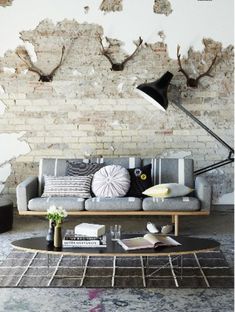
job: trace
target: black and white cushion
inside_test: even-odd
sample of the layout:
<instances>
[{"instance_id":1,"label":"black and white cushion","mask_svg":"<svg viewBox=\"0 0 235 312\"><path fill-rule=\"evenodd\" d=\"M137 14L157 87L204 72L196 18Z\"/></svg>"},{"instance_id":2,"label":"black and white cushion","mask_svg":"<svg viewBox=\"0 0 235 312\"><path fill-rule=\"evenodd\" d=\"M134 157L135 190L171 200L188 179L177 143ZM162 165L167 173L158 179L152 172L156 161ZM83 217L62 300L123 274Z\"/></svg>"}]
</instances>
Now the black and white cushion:
<instances>
[{"instance_id":1,"label":"black and white cushion","mask_svg":"<svg viewBox=\"0 0 235 312\"><path fill-rule=\"evenodd\" d=\"M86 176L92 174L93 174L103 167L104 165L105 164L93 163L88 163L82 162L78 160L67 160L66 163L67 164L66 171L66 175L71 176L78 176L76 175L82 176Z\"/></svg>"},{"instance_id":2,"label":"black and white cushion","mask_svg":"<svg viewBox=\"0 0 235 312\"><path fill-rule=\"evenodd\" d=\"M86 176L62 176L58 177L52 176L44 176L45 183L44 190L42 197L59 196L74 196L82 198L89 198L91 197L90 190L91 182L93 175L90 175Z\"/></svg>"},{"instance_id":3,"label":"black and white cushion","mask_svg":"<svg viewBox=\"0 0 235 312\"><path fill-rule=\"evenodd\" d=\"M141 193L150 187L152 186L151 169L151 164L148 165L136 168L130 169L128 169L128 171L130 175L131 181L130 188L126 196L131 197L144 197L146 196Z\"/></svg>"}]
</instances>

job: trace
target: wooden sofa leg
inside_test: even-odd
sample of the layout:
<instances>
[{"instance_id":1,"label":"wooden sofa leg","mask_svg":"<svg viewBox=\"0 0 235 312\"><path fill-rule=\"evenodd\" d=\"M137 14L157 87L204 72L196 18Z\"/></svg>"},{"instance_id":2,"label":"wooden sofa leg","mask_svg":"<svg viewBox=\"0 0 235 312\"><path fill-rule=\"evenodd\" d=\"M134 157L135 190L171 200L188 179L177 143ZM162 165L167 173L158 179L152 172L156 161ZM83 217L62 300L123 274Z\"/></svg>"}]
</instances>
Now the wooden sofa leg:
<instances>
[{"instance_id":1,"label":"wooden sofa leg","mask_svg":"<svg viewBox=\"0 0 235 312\"><path fill-rule=\"evenodd\" d=\"M179 234L179 217L180 216L176 215L174 217L175 223L174 221L175 229L175 236L178 236Z\"/></svg>"}]
</instances>

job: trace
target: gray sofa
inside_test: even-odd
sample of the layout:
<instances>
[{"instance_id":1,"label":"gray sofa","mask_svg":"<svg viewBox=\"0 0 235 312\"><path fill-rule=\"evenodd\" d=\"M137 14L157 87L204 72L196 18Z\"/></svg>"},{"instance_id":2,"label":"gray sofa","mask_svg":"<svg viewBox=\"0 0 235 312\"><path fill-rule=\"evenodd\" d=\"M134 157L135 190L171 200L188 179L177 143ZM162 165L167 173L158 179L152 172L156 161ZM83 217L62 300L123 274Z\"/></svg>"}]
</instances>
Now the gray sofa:
<instances>
[{"instance_id":1,"label":"gray sofa","mask_svg":"<svg viewBox=\"0 0 235 312\"><path fill-rule=\"evenodd\" d=\"M126 168L133 168L143 166L151 163L152 167L151 172L153 184L168 183L179 183L195 189L193 193L188 196L164 199L147 197L143 199L132 197L110 198L92 198L86 199L74 197L51 197L45 198L41 197L44 185L44 175L64 176L66 171L66 159L41 159L39 166L39 175L36 177L29 177L17 186L17 206L20 215L41 215L45 214L50 205L54 204L62 206L67 210L70 215L90 215L88 214L98 215L171 215L173 222L177 223L177 227L176 232L178 232L178 219L179 215L207 215L210 213L211 201L211 187L205 179L199 176L194 179L193 172L193 159L172 159L170 158L158 159L131 157L119 157L117 158L105 158L94 160L98 162L102 162L106 165L114 164L122 166Z\"/></svg>"}]
</instances>

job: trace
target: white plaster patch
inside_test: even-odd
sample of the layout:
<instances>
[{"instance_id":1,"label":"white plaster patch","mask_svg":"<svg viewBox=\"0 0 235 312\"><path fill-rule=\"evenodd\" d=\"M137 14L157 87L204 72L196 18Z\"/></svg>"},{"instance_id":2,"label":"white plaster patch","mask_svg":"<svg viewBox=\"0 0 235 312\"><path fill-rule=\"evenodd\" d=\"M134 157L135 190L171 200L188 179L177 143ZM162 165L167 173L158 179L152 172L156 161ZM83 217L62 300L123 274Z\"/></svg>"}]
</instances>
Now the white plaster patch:
<instances>
[{"instance_id":1,"label":"white plaster patch","mask_svg":"<svg viewBox=\"0 0 235 312\"><path fill-rule=\"evenodd\" d=\"M117 86L117 89L118 93L122 93L123 91L123 89L124 83L122 82L118 84L120 85Z\"/></svg>"},{"instance_id":2,"label":"white plaster patch","mask_svg":"<svg viewBox=\"0 0 235 312\"><path fill-rule=\"evenodd\" d=\"M29 42L25 42L24 45L25 45L25 49L26 49L29 55L32 62L35 63L37 62L37 56L35 52L35 50L33 44L32 44Z\"/></svg>"},{"instance_id":3,"label":"white plaster patch","mask_svg":"<svg viewBox=\"0 0 235 312\"><path fill-rule=\"evenodd\" d=\"M169 158L178 158L180 159L185 158L191 155L191 152L189 151L168 151L170 152L165 152L160 155L160 157Z\"/></svg>"},{"instance_id":4,"label":"white plaster patch","mask_svg":"<svg viewBox=\"0 0 235 312\"><path fill-rule=\"evenodd\" d=\"M81 78L82 74L82 73L77 70L73 70L73 73L72 71L73 76L80 76Z\"/></svg>"},{"instance_id":5,"label":"white plaster patch","mask_svg":"<svg viewBox=\"0 0 235 312\"><path fill-rule=\"evenodd\" d=\"M0 159L0 165L5 163L11 160L12 159L19 157L21 155L28 154L26 153L30 152L30 148L27 142L25 141L21 141L20 139L25 133L23 132L19 132L21 133L16 133L8 134L6 133L0 134L0 144L1 148Z\"/></svg>"},{"instance_id":6,"label":"white plaster patch","mask_svg":"<svg viewBox=\"0 0 235 312\"><path fill-rule=\"evenodd\" d=\"M137 77L131 77L130 80L132 85L137 86L136 83Z\"/></svg>"},{"instance_id":7,"label":"white plaster patch","mask_svg":"<svg viewBox=\"0 0 235 312\"><path fill-rule=\"evenodd\" d=\"M0 39L1 43L0 50L0 56L9 48L14 50L16 46L22 44L19 38L19 33L24 29L34 29L45 16L45 11L48 19L49 18L56 22L65 18L70 19L76 19L81 23L86 22L99 24L103 26L105 36L119 39L125 43L124 47L129 55L135 48L133 40L141 36L145 42L154 42L158 41L158 34L159 30L164 30L167 40L170 58L176 58L176 46L180 43L182 55L186 54L190 46L194 46L194 49L203 50L202 40L204 36L221 42L225 46L233 43L233 0L226 0L226 6L222 0L207 1L187 0L171 0L171 4L173 11L169 16L161 15L156 15L153 11L153 0L136 0L133 7L133 1L127 0L123 0L123 11L119 12L111 12L105 15L99 9L100 1L88 0L70 0L69 5L63 0L56 0L56 9L53 1L43 0L31 1L33 0L16 0L10 10L0 10L0 29L7 29L8 33L6 37L4 32L0 32ZM88 15L84 9L85 6L89 6L90 10ZM34 14L27 14L27 12L34 12Z\"/></svg>"},{"instance_id":8,"label":"white plaster patch","mask_svg":"<svg viewBox=\"0 0 235 312\"><path fill-rule=\"evenodd\" d=\"M5 92L4 88L0 85L0 95L4 94Z\"/></svg>"},{"instance_id":9,"label":"white plaster patch","mask_svg":"<svg viewBox=\"0 0 235 312\"><path fill-rule=\"evenodd\" d=\"M230 192L232 193L228 193L224 194L218 198L216 198L213 202L213 204L220 205L218 204L229 205L233 205L234 203L234 192Z\"/></svg>"},{"instance_id":10,"label":"white plaster patch","mask_svg":"<svg viewBox=\"0 0 235 312\"><path fill-rule=\"evenodd\" d=\"M5 67L3 67L3 71L6 73L13 74L11 73L15 73L15 68Z\"/></svg>"},{"instance_id":11,"label":"white plaster patch","mask_svg":"<svg viewBox=\"0 0 235 312\"><path fill-rule=\"evenodd\" d=\"M20 72L25 75L28 73L28 69L24 69L24 70Z\"/></svg>"},{"instance_id":12,"label":"white plaster patch","mask_svg":"<svg viewBox=\"0 0 235 312\"><path fill-rule=\"evenodd\" d=\"M110 149L113 153L115 151L115 147L112 145L110 145Z\"/></svg>"},{"instance_id":13,"label":"white plaster patch","mask_svg":"<svg viewBox=\"0 0 235 312\"><path fill-rule=\"evenodd\" d=\"M1 148L0 159L0 193L3 191L4 187L4 183L7 179L11 173L11 166L8 162L12 159L16 158L21 155L28 154L26 153L30 152L30 148L26 141L21 141L20 138L24 135L24 131L19 133L5 134L0 134L0 144Z\"/></svg>"},{"instance_id":14,"label":"white plaster patch","mask_svg":"<svg viewBox=\"0 0 235 312\"><path fill-rule=\"evenodd\" d=\"M95 71L93 67L89 70L88 75L91 76L95 74Z\"/></svg>"},{"instance_id":15,"label":"white plaster patch","mask_svg":"<svg viewBox=\"0 0 235 312\"><path fill-rule=\"evenodd\" d=\"M119 121L120 120L113 120L110 125L111 125L112 128L117 130L118 129L122 129L122 127Z\"/></svg>"},{"instance_id":16,"label":"white plaster patch","mask_svg":"<svg viewBox=\"0 0 235 312\"><path fill-rule=\"evenodd\" d=\"M0 100L0 115L4 114L6 106L3 102L4 101Z\"/></svg>"},{"instance_id":17,"label":"white plaster patch","mask_svg":"<svg viewBox=\"0 0 235 312\"><path fill-rule=\"evenodd\" d=\"M5 182L10 174L11 172L11 165L12 164L8 163L0 167L0 183Z\"/></svg>"}]
</instances>

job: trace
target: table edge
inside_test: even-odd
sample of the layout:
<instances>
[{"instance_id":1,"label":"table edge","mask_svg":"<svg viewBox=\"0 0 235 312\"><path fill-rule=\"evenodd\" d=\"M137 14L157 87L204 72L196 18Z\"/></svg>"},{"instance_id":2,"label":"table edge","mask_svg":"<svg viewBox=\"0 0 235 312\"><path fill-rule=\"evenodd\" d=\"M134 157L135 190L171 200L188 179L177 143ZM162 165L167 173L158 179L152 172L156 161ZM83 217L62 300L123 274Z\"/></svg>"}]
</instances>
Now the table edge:
<instances>
[{"instance_id":1,"label":"table edge","mask_svg":"<svg viewBox=\"0 0 235 312\"><path fill-rule=\"evenodd\" d=\"M132 251L127 251L123 250L123 252L104 253L96 252L88 251L90 252L80 252L82 253L77 252L55 251L35 249L16 246L12 243L11 244L11 245L14 249L26 251L33 253L54 254L60 255L79 256L88 256L107 257L112 256L112 257L116 256L120 257L137 256L141 257L148 256L148 257L153 256L160 256L183 255L187 255L197 253L209 252L212 251L219 250L219 246L201 249L186 251L170 252L166 252L156 253L150 252L143 253L141 252L137 253L137 252L133 253ZM145 250L147 249L143 249L141 250Z\"/></svg>"}]
</instances>

